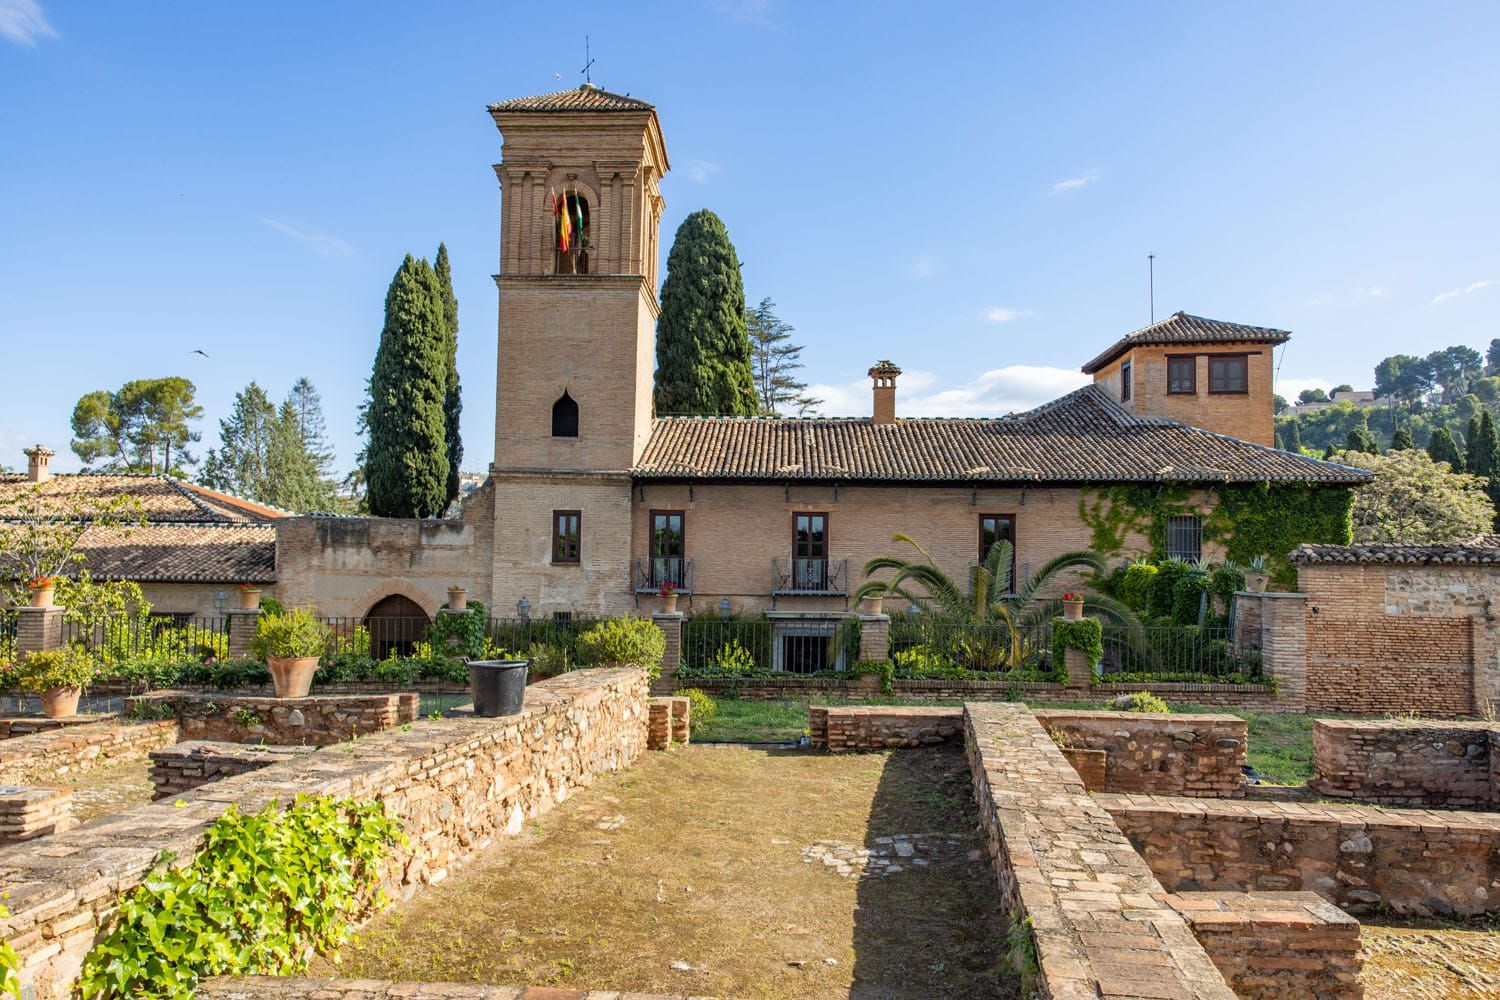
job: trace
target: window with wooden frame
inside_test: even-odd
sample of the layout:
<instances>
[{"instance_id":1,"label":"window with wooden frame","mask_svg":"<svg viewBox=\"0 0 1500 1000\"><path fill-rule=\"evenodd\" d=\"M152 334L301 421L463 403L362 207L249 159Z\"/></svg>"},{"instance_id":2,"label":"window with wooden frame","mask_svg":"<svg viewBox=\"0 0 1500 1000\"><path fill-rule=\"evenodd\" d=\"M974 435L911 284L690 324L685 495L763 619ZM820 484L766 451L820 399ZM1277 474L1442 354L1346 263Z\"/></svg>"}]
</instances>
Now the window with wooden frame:
<instances>
[{"instance_id":1,"label":"window with wooden frame","mask_svg":"<svg viewBox=\"0 0 1500 1000\"><path fill-rule=\"evenodd\" d=\"M1185 356L1167 356L1167 393L1172 394L1196 394L1197 390L1196 380L1197 364L1196 356L1189 355Z\"/></svg>"},{"instance_id":2,"label":"window with wooden frame","mask_svg":"<svg viewBox=\"0 0 1500 1000\"><path fill-rule=\"evenodd\" d=\"M1209 382L1209 392L1213 394L1243 394L1248 392L1248 355L1211 355L1208 360Z\"/></svg>"},{"instance_id":3,"label":"window with wooden frame","mask_svg":"<svg viewBox=\"0 0 1500 1000\"><path fill-rule=\"evenodd\" d=\"M650 550L650 582L652 586L659 587L669 582L678 589L685 588L685 515L683 511L653 510L648 513L651 521Z\"/></svg>"},{"instance_id":4,"label":"window with wooden frame","mask_svg":"<svg viewBox=\"0 0 1500 1000\"><path fill-rule=\"evenodd\" d=\"M1133 365L1131 361L1124 361L1120 368L1121 381L1120 396L1121 402L1126 402L1131 399L1132 391L1132 387Z\"/></svg>"},{"instance_id":5,"label":"window with wooden frame","mask_svg":"<svg viewBox=\"0 0 1500 1000\"><path fill-rule=\"evenodd\" d=\"M1004 541L1011 543L1010 580L1004 592L1014 593L1017 585L1016 577L1016 549L1015 516L1006 514L980 514L979 519L979 536L978 559L979 565L984 565L993 546L999 542Z\"/></svg>"},{"instance_id":6,"label":"window with wooden frame","mask_svg":"<svg viewBox=\"0 0 1500 1000\"><path fill-rule=\"evenodd\" d=\"M552 563L571 565L581 563L581 512L577 510L555 510L552 515L553 519L552 538Z\"/></svg>"},{"instance_id":7,"label":"window with wooden frame","mask_svg":"<svg viewBox=\"0 0 1500 1000\"><path fill-rule=\"evenodd\" d=\"M828 580L828 514L824 512L795 513L793 518L792 557L792 569L793 585L800 590L818 590L826 588Z\"/></svg>"}]
</instances>

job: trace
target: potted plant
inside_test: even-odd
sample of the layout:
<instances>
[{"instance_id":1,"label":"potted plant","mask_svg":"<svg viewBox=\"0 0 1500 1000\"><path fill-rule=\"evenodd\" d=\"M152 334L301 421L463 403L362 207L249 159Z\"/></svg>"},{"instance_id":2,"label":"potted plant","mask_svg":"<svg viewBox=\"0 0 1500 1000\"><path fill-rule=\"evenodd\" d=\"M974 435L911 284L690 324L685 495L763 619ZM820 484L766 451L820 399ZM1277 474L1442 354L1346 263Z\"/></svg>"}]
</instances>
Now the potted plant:
<instances>
[{"instance_id":1,"label":"potted plant","mask_svg":"<svg viewBox=\"0 0 1500 1000\"><path fill-rule=\"evenodd\" d=\"M449 587L447 591L448 597L448 608L453 611L463 611L467 609L467 588L458 585L454 585Z\"/></svg>"},{"instance_id":2,"label":"potted plant","mask_svg":"<svg viewBox=\"0 0 1500 1000\"><path fill-rule=\"evenodd\" d=\"M877 616L883 613L883 595L879 593L871 593L865 595L861 600L860 604L861 614L868 616Z\"/></svg>"},{"instance_id":3,"label":"potted plant","mask_svg":"<svg viewBox=\"0 0 1500 1000\"><path fill-rule=\"evenodd\" d=\"M97 671L95 660L89 651L80 646L70 645L60 649L28 653L14 672L16 683L23 690L40 694L44 715L49 718L60 718L76 715L78 703L83 687L93 679Z\"/></svg>"},{"instance_id":4,"label":"potted plant","mask_svg":"<svg viewBox=\"0 0 1500 1000\"><path fill-rule=\"evenodd\" d=\"M657 592L660 599L660 610L664 613L675 613L677 609L678 589L670 579L662 582Z\"/></svg>"},{"instance_id":5,"label":"potted plant","mask_svg":"<svg viewBox=\"0 0 1500 1000\"><path fill-rule=\"evenodd\" d=\"M256 610L260 607L261 590L255 583L246 582L239 585L238 589L239 595L239 607L243 610Z\"/></svg>"},{"instance_id":6,"label":"potted plant","mask_svg":"<svg viewBox=\"0 0 1500 1000\"><path fill-rule=\"evenodd\" d=\"M1248 565L1244 573L1247 590L1252 593L1262 593L1266 591L1269 580L1269 575L1266 568L1266 561L1264 555L1257 555Z\"/></svg>"},{"instance_id":7,"label":"potted plant","mask_svg":"<svg viewBox=\"0 0 1500 1000\"><path fill-rule=\"evenodd\" d=\"M307 696L313 675L329 641L330 630L305 607L277 615L261 615L257 621L255 637L251 645L252 654L266 660L273 679L276 698L298 698Z\"/></svg>"},{"instance_id":8,"label":"potted plant","mask_svg":"<svg viewBox=\"0 0 1500 1000\"><path fill-rule=\"evenodd\" d=\"M53 606L53 600L56 578L51 576L39 575L28 581L27 586L30 592L31 606L37 608L49 608Z\"/></svg>"},{"instance_id":9,"label":"potted plant","mask_svg":"<svg viewBox=\"0 0 1500 1000\"><path fill-rule=\"evenodd\" d=\"M1064 613L1063 617L1068 620L1079 620L1083 618L1084 600L1082 593L1070 592L1063 593L1062 600Z\"/></svg>"}]
</instances>

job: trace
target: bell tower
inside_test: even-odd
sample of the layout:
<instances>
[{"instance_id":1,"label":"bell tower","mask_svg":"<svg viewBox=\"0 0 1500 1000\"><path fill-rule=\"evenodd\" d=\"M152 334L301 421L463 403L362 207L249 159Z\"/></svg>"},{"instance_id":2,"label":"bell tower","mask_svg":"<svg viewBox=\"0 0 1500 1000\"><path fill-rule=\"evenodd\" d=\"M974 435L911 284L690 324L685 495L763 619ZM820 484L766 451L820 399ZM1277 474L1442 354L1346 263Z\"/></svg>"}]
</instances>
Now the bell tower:
<instances>
[{"instance_id":1,"label":"bell tower","mask_svg":"<svg viewBox=\"0 0 1500 1000\"><path fill-rule=\"evenodd\" d=\"M536 615L557 611L615 613L631 608L631 471L651 431L659 224L664 207L658 183L670 167L654 106L586 84L576 89L493 104L488 109L503 138L502 161L494 167L501 186L498 351L495 448L490 480L494 499L492 608L503 615L524 596Z\"/></svg>"}]
</instances>

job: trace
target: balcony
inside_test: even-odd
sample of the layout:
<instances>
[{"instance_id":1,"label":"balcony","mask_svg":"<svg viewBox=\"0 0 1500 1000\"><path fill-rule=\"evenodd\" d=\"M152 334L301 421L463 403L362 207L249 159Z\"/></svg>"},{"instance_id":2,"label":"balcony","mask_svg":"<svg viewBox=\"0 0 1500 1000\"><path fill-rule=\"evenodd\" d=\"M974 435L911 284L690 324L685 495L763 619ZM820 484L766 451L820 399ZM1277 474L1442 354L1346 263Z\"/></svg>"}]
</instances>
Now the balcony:
<instances>
[{"instance_id":1,"label":"balcony","mask_svg":"<svg viewBox=\"0 0 1500 1000\"><path fill-rule=\"evenodd\" d=\"M684 594L692 594L693 560L681 557L644 557L636 559L634 571L634 591L638 594L657 593L663 585L670 582L677 591Z\"/></svg>"},{"instance_id":2,"label":"balcony","mask_svg":"<svg viewBox=\"0 0 1500 1000\"><path fill-rule=\"evenodd\" d=\"M847 596L847 560L831 560L826 558L795 557L788 559L773 559L773 597L784 596Z\"/></svg>"}]
</instances>

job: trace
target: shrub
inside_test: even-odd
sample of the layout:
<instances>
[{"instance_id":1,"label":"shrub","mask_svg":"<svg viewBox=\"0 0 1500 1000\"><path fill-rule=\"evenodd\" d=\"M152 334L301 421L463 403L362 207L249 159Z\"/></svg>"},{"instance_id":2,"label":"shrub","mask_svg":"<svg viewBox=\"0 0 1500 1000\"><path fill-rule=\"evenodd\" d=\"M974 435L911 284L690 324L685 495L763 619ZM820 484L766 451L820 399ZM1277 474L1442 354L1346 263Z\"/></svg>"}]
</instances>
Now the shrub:
<instances>
[{"instance_id":1,"label":"shrub","mask_svg":"<svg viewBox=\"0 0 1500 1000\"><path fill-rule=\"evenodd\" d=\"M566 672L573 668L568 647L564 645L534 642L527 649L523 657L531 661L530 672L534 677L550 677Z\"/></svg>"},{"instance_id":2,"label":"shrub","mask_svg":"<svg viewBox=\"0 0 1500 1000\"><path fill-rule=\"evenodd\" d=\"M919 644L907 649L894 652L892 658L897 676L921 679L960 679L969 672L959 667L952 658L939 649L927 644Z\"/></svg>"},{"instance_id":3,"label":"shrub","mask_svg":"<svg viewBox=\"0 0 1500 1000\"><path fill-rule=\"evenodd\" d=\"M711 673L727 676L748 676L756 671L756 663L754 657L737 639L731 639L729 643L719 648L713 656L709 665Z\"/></svg>"},{"instance_id":4,"label":"shrub","mask_svg":"<svg viewBox=\"0 0 1500 1000\"><path fill-rule=\"evenodd\" d=\"M862 660L855 663L852 673L856 676L875 676L879 678L881 692L885 694L893 693L894 665L891 661Z\"/></svg>"},{"instance_id":5,"label":"shrub","mask_svg":"<svg viewBox=\"0 0 1500 1000\"><path fill-rule=\"evenodd\" d=\"M21 965L18 954L8 940L0 941L0 995L18 999L22 996L19 972ZM0 903L0 919L10 916L9 909Z\"/></svg>"},{"instance_id":6,"label":"shrub","mask_svg":"<svg viewBox=\"0 0 1500 1000\"><path fill-rule=\"evenodd\" d=\"M1118 598L1138 614L1148 614L1151 588L1158 571L1156 566L1142 562L1132 564L1126 569L1123 577L1118 586Z\"/></svg>"},{"instance_id":7,"label":"shrub","mask_svg":"<svg viewBox=\"0 0 1500 1000\"><path fill-rule=\"evenodd\" d=\"M1172 617L1176 623L1184 626L1200 624L1200 611L1204 609L1204 596L1209 591L1209 578L1204 574L1190 573L1177 581L1173 588L1173 598Z\"/></svg>"},{"instance_id":8,"label":"shrub","mask_svg":"<svg viewBox=\"0 0 1500 1000\"><path fill-rule=\"evenodd\" d=\"M1166 702L1148 691L1140 691L1118 696L1104 706L1107 709L1129 712L1159 714L1170 714L1171 710Z\"/></svg>"},{"instance_id":9,"label":"shrub","mask_svg":"<svg viewBox=\"0 0 1500 1000\"><path fill-rule=\"evenodd\" d=\"M272 615L262 614L257 619L256 633L251 645L252 652L259 658L290 658L322 656L328 648L331 631L305 607L281 614Z\"/></svg>"},{"instance_id":10,"label":"shrub","mask_svg":"<svg viewBox=\"0 0 1500 1000\"><path fill-rule=\"evenodd\" d=\"M333 954L350 936L354 921L385 904L379 873L390 847L405 841L395 822L386 816L380 804L301 796L283 812L273 804L248 817L231 805L205 834L203 849L189 866L157 869L121 903L113 930L87 954L77 987L82 997L107 999L143 997L189 998L202 978L224 974L295 975L305 970L313 953Z\"/></svg>"},{"instance_id":11,"label":"shrub","mask_svg":"<svg viewBox=\"0 0 1500 1000\"><path fill-rule=\"evenodd\" d=\"M1052 660L1054 669L1060 669L1065 673L1065 649L1072 648L1080 650L1087 657L1090 667L1096 669L1103 656L1102 625L1097 618L1084 618L1077 620L1058 619L1053 622L1052 645Z\"/></svg>"},{"instance_id":12,"label":"shrub","mask_svg":"<svg viewBox=\"0 0 1500 1000\"><path fill-rule=\"evenodd\" d=\"M1190 565L1181 559L1166 559L1159 563L1149 585L1147 612L1154 617L1171 617L1175 608L1176 585L1192 571Z\"/></svg>"},{"instance_id":13,"label":"shrub","mask_svg":"<svg viewBox=\"0 0 1500 1000\"><path fill-rule=\"evenodd\" d=\"M21 661L14 673L15 682L23 691L41 692L61 688L74 688L86 686L97 674L97 662L91 653L82 647L70 645L60 649L28 653Z\"/></svg>"},{"instance_id":14,"label":"shrub","mask_svg":"<svg viewBox=\"0 0 1500 1000\"><path fill-rule=\"evenodd\" d=\"M696 688L686 688L676 692L677 696L689 698L690 704L690 730L695 733L702 727L707 727L713 720L717 712L717 702L703 690Z\"/></svg>"},{"instance_id":15,"label":"shrub","mask_svg":"<svg viewBox=\"0 0 1500 1000\"><path fill-rule=\"evenodd\" d=\"M476 601L470 601L465 611L458 613L440 613L426 632L425 641L446 656L478 658L483 657L487 636L487 618L483 603Z\"/></svg>"},{"instance_id":16,"label":"shrub","mask_svg":"<svg viewBox=\"0 0 1500 1000\"><path fill-rule=\"evenodd\" d=\"M665 650L665 634L649 619L619 617L600 622L580 635L577 640L578 651L584 662L591 664L622 663L643 667L654 680L659 674Z\"/></svg>"}]
</instances>

